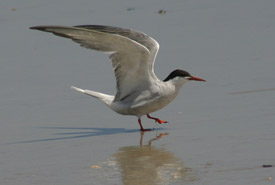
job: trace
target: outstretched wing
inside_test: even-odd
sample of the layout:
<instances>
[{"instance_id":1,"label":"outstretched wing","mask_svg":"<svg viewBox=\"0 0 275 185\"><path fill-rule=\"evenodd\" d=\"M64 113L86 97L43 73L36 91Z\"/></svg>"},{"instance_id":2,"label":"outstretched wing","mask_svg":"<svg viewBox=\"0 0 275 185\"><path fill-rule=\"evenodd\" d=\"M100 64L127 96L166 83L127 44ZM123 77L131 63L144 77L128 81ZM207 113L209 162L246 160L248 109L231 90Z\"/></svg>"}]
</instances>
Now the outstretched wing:
<instances>
[{"instance_id":1,"label":"outstretched wing","mask_svg":"<svg viewBox=\"0 0 275 185\"><path fill-rule=\"evenodd\" d=\"M98 30L98 31L107 33L112 34L117 34L135 41L146 47L150 52L149 60L147 61L148 63L151 76L155 79L158 79L155 74L154 71L154 65L155 59L159 49L159 45L158 42L144 33L139 31L129 29L125 29L117 27L110 26L96 25L79 25L78 27L94 30Z\"/></svg>"},{"instance_id":2,"label":"outstretched wing","mask_svg":"<svg viewBox=\"0 0 275 185\"><path fill-rule=\"evenodd\" d=\"M137 89L144 87L149 86L152 80L157 80L153 70L154 61L159 47L158 43L153 39L143 33L136 31L114 27L95 25L86 25L82 26L77 26L73 27L65 26L40 26L32 27L30 28L52 33L59 36L69 38L86 48L104 52L110 54L110 58L112 61L113 66L117 83L117 92L115 100L120 100L126 97Z\"/></svg>"}]
</instances>

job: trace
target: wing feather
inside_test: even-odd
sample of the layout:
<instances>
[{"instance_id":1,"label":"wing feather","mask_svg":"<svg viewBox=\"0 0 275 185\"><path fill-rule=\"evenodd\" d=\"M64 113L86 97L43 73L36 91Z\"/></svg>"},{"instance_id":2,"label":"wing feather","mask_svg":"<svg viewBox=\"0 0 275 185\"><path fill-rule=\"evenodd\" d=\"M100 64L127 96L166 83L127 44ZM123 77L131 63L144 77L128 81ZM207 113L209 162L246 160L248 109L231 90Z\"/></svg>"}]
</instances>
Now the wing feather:
<instances>
[{"instance_id":1,"label":"wing feather","mask_svg":"<svg viewBox=\"0 0 275 185\"><path fill-rule=\"evenodd\" d=\"M110 54L110 59L111 59L116 79L117 93L114 100L120 100L128 96L132 92L139 88L150 85L152 79L156 80L157 78L154 73L153 68L154 62L158 49L158 44L155 40L143 33L135 31L113 27L93 25L88 26L77 26L73 27L67 26L41 26L31 27L31 29L36 29L41 31L50 32L58 36L69 38L86 48L103 52Z\"/></svg>"},{"instance_id":2,"label":"wing feather","mask_svg":"<svg viewBox=\"0 0 275 185\"><path fill-rule=\"evenodd\" d=\"M151 76L156 80L158 80L154 72L154 65L155 59L159 49L159 45L157 41L150 37L146 34L142 32L130 29L126 29L117 27L100 25L80 25L75 27L78 27L88 29L95 30L106 33L115 34L117 34L126 37L139 43L147 48L150 52L149 60L148 61L148 65L150 72Z\"/></svg>"}]
</instances>

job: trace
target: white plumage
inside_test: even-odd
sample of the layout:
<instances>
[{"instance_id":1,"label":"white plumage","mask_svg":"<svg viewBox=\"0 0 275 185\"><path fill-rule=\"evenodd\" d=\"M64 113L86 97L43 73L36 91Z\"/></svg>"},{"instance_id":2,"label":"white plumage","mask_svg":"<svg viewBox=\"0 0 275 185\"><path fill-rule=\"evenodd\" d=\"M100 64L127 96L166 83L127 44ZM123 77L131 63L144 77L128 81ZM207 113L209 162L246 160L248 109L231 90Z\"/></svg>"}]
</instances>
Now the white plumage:
<instances>
[{"instance_id":1,"label":"white plumage","mask_svg":"<svg viewBox=\"0 0 275 185\"><path fill-rule=\"evenodd\" d=\"M112 63L116 79L117 92L115 96L89 90L80 89L72 86L73 89L96 98L102 101L109 107L117 113L125 115L133 115L137 116L142 131L146 131L141 124L141 116L145 115L149 118L154 120L159 123L166 123L166 121L151 117L149 113L154 112L164 107L172 101L177 95L182 85L186 82L192 80L201 81L205 81L205 80L192 76L188 72L181 70L175 70L163 81L158 79L154 72L154 62L159 49L159 44L152 38L141 32L128 29L124 29L116 27L96 25L83 25L74 27L66 26L41 26L31 27L31 29L35 29L52 33L59 36L69 38L86 48L104 52L110 56Z\"/></svg>"}]
</instances>

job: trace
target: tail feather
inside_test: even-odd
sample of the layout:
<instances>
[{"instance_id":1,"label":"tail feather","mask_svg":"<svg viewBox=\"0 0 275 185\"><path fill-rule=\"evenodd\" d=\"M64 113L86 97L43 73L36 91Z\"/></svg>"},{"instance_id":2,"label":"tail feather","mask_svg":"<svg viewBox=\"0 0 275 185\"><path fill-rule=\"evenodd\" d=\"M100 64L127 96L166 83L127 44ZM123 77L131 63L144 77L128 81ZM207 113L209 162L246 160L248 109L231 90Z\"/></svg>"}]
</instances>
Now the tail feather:
<instances>
[{"instance_id":1,"label":"tail feather","mask_svg":"<svg viewBox=\"0 0 275 185\"><path fill-rule=\"evenodd\" d=\"M82 89L72 86L71 87L71 88L82 93L86 94L95 98L97 98L103 101L105 104L110 105L114 99L114 96L105 94L102 93L89 90L86 90Z\"/></svg>"},{"instance_id":2,"label":"tail feather","mask_svg":"<svg viewBox=\"0 0 275 185\"><path fill-rule=\"evenodd\" d=\"M72 86L70 87L75 90L80 92L85 93L85 90Z\"/></svg>"}]
</instances>

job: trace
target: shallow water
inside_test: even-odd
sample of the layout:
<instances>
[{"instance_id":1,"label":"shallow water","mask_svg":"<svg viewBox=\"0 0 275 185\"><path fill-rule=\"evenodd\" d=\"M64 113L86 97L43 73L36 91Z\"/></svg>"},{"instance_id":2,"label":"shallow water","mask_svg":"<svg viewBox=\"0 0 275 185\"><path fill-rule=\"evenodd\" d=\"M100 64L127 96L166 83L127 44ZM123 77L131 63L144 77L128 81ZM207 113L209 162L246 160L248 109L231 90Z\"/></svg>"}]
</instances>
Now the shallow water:
<instances>
[{"instance_id":1,"label":"shallow water","mask_svg":"<svg viewBox=\"0 0 275 185\"><path fill-rule=\"evenodd\" d=\"M10 185L51 184L59 185L78 184L151 184L201 184L205 185L236 184L274 184L275 147L275 84L275 62L274 11L275 3L271 1L212 1L208 0L167 2L163 1L138 1L132 2L123 0L110 4L106 1L98 0L91 2L81 0L77 2L60 0L54 2L38 1L7 1L0 4L0 52L1 56L0 69L0 166L0 184ZM115 94L115 84L111 64L105 55L82 48L71 41L50 34L27 29L28 27L46 24L76 25L81 24L103 24L138 29L155 38L160 44L160 50L155 67L156 74L163 80L173 69L181 68L196 76L206 79L206 83L193 82L185 85L175 101L165 108L151 115L169 121L168 124L159 125L144 117L142 121L145 128L154 128L151 132L140 134L136 117L117 115L100 102L70 89L71 85L111 94ZM166 10L160 15L159 10Z\"/></svg>"}]
</instances>

